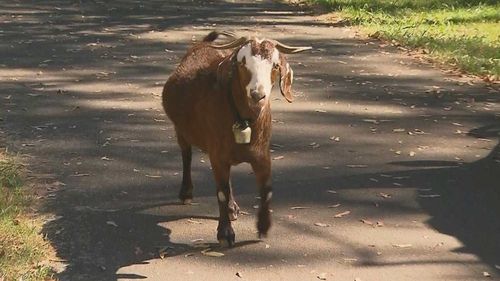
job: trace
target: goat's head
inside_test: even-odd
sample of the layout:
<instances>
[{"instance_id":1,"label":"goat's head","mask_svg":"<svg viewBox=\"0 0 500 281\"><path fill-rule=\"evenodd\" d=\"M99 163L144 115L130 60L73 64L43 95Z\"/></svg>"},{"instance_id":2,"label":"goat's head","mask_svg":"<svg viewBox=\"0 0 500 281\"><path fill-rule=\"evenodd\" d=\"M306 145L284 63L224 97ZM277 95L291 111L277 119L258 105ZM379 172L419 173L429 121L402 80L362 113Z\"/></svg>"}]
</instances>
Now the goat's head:
<instances>
[{"instance_id":1,"label":"goat's head","mask_svg":"<svg viewBox=\"0 0 500 281\"><path fill-rule=\"evenodd\" d=\"M291 90L291 86L293 81L293 71L287 61L284 54L289 54L296 53L311 49L310 47L293 47L285 45L275 40L242 37L226 44L218 45L211 44L210 46L217 49L230 49L235 48L231 57L233 61L236 65L232 71L238 71L232 75L237 75L241 88L246 95L246 100L251 108L258 108L268 102L274 84L279 81L280 90L282 94L288 102L292 102L293 98Z\"/></svg>"}]
</instances>

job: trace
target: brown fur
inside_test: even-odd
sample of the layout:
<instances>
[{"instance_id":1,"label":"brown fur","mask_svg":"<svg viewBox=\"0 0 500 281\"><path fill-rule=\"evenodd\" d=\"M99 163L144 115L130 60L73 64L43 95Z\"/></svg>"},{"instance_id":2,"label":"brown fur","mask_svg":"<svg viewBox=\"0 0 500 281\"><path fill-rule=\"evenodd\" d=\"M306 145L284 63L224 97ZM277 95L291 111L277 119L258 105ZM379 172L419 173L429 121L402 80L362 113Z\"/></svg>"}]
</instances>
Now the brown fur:
<instances>
[{"instance_id":1,"label":"brown fur","mask_svg":"<svg viewBox=\"0 0 500 281\"><path fill-rule=\"evenodd\" d=\"M243 65L233 66L232 58L238 50L216 50L208 46L214 36L211 37L189 49L177 68L165 84L163 91L163 105L166 113L174 125L183 158L183 179L180 198L186 201L192 198L192 186L190 170L192 145L200 148L209 155L218 191L224 195L226 202L219 201L220 218L217 237L232 244L235 238L229 220L235 218L238 211L237 205L234 201L229 176L231 166L244 162L250 163L256 176L261 198L261 205L257 226L260 234L266 234L270 226L269 203L266 199L271 190L271 166L269 146L271 134L271 111L269 98L260 107L250 103L245 88L250 80L249 73ZM234 102L242 118L251 120L252 135L250 144L236 144L231 128L237 120L232 107L227 87L231 87ZM274 45L266 40L259 45L252 41L252 50L266 58L271 56ZM273 83L276 79L278 68L273 71Z\"/></svg>"}]
</instances>

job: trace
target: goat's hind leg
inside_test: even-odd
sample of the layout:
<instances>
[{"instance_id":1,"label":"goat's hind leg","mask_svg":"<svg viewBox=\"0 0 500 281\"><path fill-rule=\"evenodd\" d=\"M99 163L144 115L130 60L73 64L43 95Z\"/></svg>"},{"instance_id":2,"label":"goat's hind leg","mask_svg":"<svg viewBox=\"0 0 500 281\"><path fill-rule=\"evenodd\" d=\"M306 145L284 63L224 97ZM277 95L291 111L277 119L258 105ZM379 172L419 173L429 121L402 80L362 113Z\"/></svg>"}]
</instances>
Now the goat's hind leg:
<instances>
[{"instance_id":1,"label":"goat's hind leg","mask_svg":"<svg viewBox=\"0 0 500 281\"><path fill-rule=\"evenodd\" d=\"M192 150L192 146L179 135L177 137L178 143L181 149L183 166L183 174L181 188L179 194L179 198L183 204L191 204L193 197L193 187L191 175Z\"/></svg>"}]
</instances>

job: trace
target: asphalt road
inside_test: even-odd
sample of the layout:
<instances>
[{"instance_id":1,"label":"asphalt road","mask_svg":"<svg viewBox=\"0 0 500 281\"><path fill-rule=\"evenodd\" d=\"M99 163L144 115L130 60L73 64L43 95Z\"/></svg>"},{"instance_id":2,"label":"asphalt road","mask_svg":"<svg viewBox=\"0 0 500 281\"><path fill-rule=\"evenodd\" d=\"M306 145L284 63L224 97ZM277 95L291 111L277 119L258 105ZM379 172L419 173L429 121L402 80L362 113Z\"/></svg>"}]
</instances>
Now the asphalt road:
<instances>
[{"instance_id":1,"label":"asphalt road","mask_svg":"<svg viewBox=\"0 0 500 281\"><path fill-rule=\"evenodd\" d=\"M0 5L0 132L9 150L21 154L30 165L43 205L40 212L51 216L44 227L44 233L57 252L61 280L319 280L498 280L500 276L500 109L499 88L442 71L394 46L357 37L354 29L319 21L316 15L287 5L268 1L85 1L42 1L3 1ZM288 57L295 72L295 103L287 104L276 90L272 101L273 119L273 164L273 226L267 239L257 240L255 221L256 188L248 164L232 169L237 202L245 212L234 225L237 243L233 249L218 249L215 238L218 212L215 189L207 157L196 150L193 159L195 206L179 205L177 195L181 179L181 159L171 124L161 110L160 89L193 39L197 40L214 28L277 39L287 44L313 46L315 50ZM207 247L225 256L215 257L202 253Z\"/></svg>"}]
</instances>

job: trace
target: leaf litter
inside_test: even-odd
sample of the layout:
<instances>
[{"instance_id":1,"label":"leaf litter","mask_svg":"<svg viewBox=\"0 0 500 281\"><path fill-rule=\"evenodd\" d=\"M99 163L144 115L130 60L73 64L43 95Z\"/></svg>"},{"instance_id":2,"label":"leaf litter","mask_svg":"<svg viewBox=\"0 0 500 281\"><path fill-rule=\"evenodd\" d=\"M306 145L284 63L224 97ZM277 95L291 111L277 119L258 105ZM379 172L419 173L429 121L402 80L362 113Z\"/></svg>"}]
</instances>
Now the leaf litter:
<instances>
[{"instance_id":1,"label":"leaf litter","mask_svg":"<svg viewBox=\"0 0 500 281\"><path fill-rule=\"evenodd\" d=\"M334 215L334 218L341 218L350 214L352 212L348 211L345 211Z\"/></svg>"},{"instance_id":2,"label":"leaf litter","mask_svg":"<svg viewBox=\"0 0 500 281\"><path fill-rule=\"evenodd\" d=\"M201 251L202 255L213 257L221 257L225 255L224 253L220 253L220 252L213 251L209 248L207 249L205 249Z\"/></svg>"}]
</instances>

